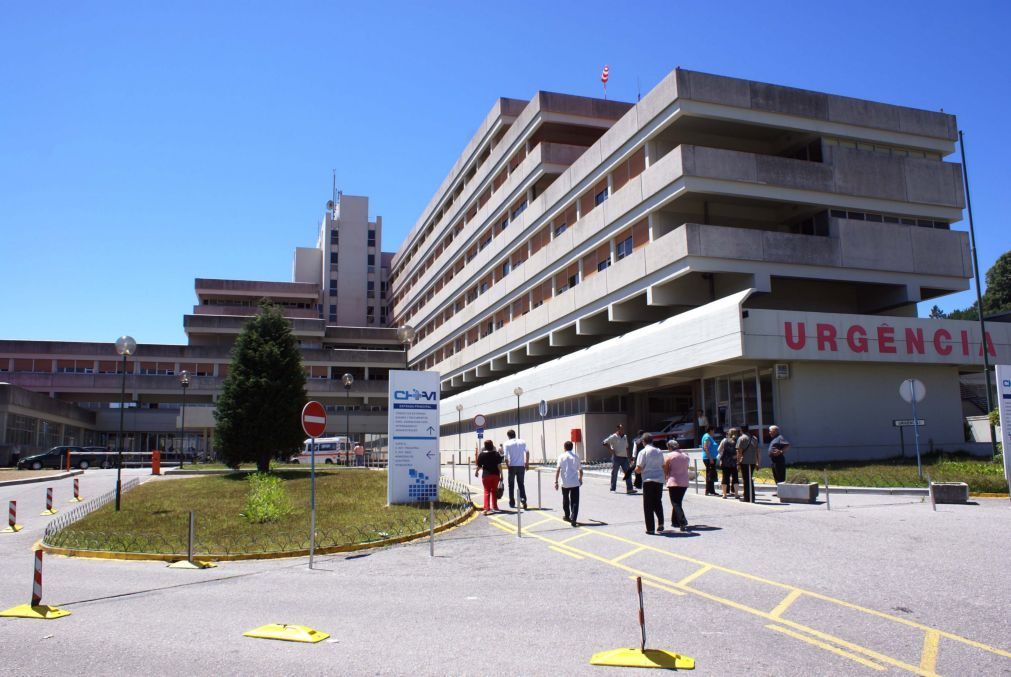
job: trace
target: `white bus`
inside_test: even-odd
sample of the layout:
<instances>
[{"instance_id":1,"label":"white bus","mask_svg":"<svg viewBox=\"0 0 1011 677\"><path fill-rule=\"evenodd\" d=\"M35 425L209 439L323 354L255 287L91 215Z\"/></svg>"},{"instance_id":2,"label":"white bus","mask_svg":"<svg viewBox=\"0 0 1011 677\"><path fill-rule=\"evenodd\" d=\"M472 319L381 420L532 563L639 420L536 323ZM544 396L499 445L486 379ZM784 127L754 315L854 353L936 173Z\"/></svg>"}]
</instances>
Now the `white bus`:
<instances>
[{"instance_id":1,"label":"white bus","mask_svg":"<svg viewBox=\"0 0 1011 677\"><path fill-rule=\"evenodd\" d=\"M315 453L316 463L333 464L348 464L351 450L346 437L340 436L338 437L321 437L315 439ZM311 464L313 453L313 440L309 438L304 441L302 452L292 459L292 463L299 463Z\"/></svg>"}]
</instances>

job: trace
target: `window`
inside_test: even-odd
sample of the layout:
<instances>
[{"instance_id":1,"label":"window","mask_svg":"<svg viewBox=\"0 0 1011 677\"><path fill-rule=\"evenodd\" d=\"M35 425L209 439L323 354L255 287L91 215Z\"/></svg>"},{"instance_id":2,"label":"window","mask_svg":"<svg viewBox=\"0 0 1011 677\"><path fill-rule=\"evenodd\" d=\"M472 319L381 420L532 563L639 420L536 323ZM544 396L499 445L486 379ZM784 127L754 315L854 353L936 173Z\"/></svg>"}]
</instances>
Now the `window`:
<instances>
[{"instance_id":1,"label":"window","mask_svg":"<svg viewBox=\"0 0 1011 677\"><path fill-rule=\"evenodd\" d=\"M368 282L367 280L367 292L371 293L374 292L375 286L375 285L374 281L369 280Z\"/></svg>"},{"instance_id":2,"label":"window","mask_svg":"<svg viewBox=\"0 0 1011 677\"><path fill-rule=\"evenodd\" d=\"M507 227L509 223L509 219L505 218L500 224L500 231L504 231ZM515 213L513 217L514 219L515 217Z\"/></svg>"},{"instance_id":3,"label":"window","mask_svg":"<svg viewBox=\"0 0 1011 677\"><path fill-rule=\"evenodd\" d=\"M511 269L511 262L507 261L503 263L502 268L502 277L504 277L510 273Z\"/></svg>"},{"instance_id":4,"label":"window","mask_svg":"<svg viewBox=\"0 0 1011 677\"><path fill-rule=\"evenodd\" d=\"M610 258L607 258L602 260L598 263L596 268L598 272L602 271L609 267L611 263Z\"/></svg>"},{"instance_id":5,"label":"window","mask_svg":"<svg viewBox=\"0 0 1011 677\"><path fill-rule=\"evenodd\" d=\"M526 209L528 204L526 200L523 200L518 206L513 209L511 216L514 219Z\"/></svg>"},{"instance_id":6,"label":"window","mask_svg":"<svg viewBox=\"0 0 1011 677\"><path fill-rule=\"evenodd\" d=\"M482 294L486 292L488 290L489 286L487 282L482 282L479 287L478 294Z\"/></svg>"},{"instance_id":7,"label":"window","mask_svg":"<svg viewBox=\"0 0 1011 677\"><path fill-rule=\"evenodd\" d=\"M598 192L594 197L595 206L602 204L608 197L608 189L605 187L602 191Z\"/></svg>"},{"instance_id":8,"label":"window","mask_svg":"<svg viewBox=\"0 0 1011 677\"><path fill-rule=\"evenodd\" d=\"M367 245L372 247L376 247L376 231L371 228L368 232L367 241Z\"/></svg>"},{"instance_id":9,"label":"window","mask_svg":"<svg viewBox=\"0 0 1011 677\"><path fill-rule=\"evenodd\" d=\"M330 262L331 266L336 266L338 262L338 253L336 252L331 252L330 255Z\"/></svg>"},{"instance_id":10,"label":"window","mask_svg":"<svg viewBox=\"0 0 1011 677\"><path fill-rule=\"evenodd\" d=\"M633 247L633 238L630 236L625 239L616 245L615 256L615 260L621 260L632 253Z\"/></svg>"},{"instance_id":11,"label":"window","mask_svg":"<svg viewBox=\"0 0 1011 677\"><path fill-rule=\"evenodd\" d=\"M368 254L367 257L367 263L370 267L375 265L375 254Z\"/></svg>"},{"instance_id":12,"label":"window","mask_svg":"<svg viewBox=\"0 0 1011 677\"><path fill-rule=\"evenodd\" d=\"M491 233L489 233L486 238L482 240L479 246L479 251L482 250L491 243L492 239Z\"/></svg>"},{"instance_id":13,"label":"window","mask_svg":"<svg viewBox=\"0 0 1011 677\"><path fill-rule=\"evenodd\" d=\"M554 237L557 237L564 233L567 227L566 223L563 223L555 227L554 233Z\"/></svg>"}]
</instances>

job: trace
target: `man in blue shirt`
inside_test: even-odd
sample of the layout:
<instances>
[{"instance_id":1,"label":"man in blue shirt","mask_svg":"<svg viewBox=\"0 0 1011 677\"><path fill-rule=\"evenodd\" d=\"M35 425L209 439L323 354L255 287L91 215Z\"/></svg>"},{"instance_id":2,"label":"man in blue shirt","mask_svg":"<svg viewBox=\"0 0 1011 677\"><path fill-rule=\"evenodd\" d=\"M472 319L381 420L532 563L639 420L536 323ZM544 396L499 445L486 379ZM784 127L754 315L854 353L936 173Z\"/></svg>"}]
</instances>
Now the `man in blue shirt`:
<instances>
[{"instance_id":1,"label":"man in blue shirt","mask_svg":"<svg viewBox=\"0 0 1011 677\"><path fill-rule=\"evenodd\" d=\"M716 496L715 485L717 481L717 466L718 446L712 435L714 428L711 426L707 426L701 442L706 473L706 495Z\"/></svg>"}]
</instances>

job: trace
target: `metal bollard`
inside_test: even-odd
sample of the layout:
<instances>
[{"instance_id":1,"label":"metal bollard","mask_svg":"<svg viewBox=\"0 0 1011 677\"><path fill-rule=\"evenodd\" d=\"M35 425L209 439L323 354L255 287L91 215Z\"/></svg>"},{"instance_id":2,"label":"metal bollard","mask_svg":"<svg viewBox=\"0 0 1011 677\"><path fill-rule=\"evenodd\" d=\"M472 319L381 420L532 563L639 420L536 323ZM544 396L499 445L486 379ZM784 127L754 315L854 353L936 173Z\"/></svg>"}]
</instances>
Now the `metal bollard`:
<instances>
[{"instance_id":1,"label":"metal bollard","mask_svg":"<svg viewBox=\"0 0 1011 677\"><path fill-rule=\"evenodd\" d=\"M698 494L699 484L698 463L698 459L693 459L696 478L695 476L695 493Z\"/></svg>"},{"instance_id":2,"label":"metal bollard","mask_svg":"<svg viewBox=\"0 0 1011 677\"><path fill-rule=\"evenodd\" d=\"M452 479L454 480L456 479L455 470L456 464L455 459L451 459L452 461L451 465L452 467Z\"/></svg>"},{"instance_id":3,"label":"metal bollard","mask_svg":"<svg viewBox=\"0 0 1011 677\"><path fill-rule=\"evenodd\" d=\"M828 477L828 473L827 468L824 472L824 478L825 490L826 504L827 510L831 510L830 501L830 494Z\"/></svg>"},{"instance_id":4,"label":"metal bollard","mask_svg":"<svg viewBox=\"0 0 1011 677\"><path fill-rule=\"evenodd\" d=\"M542 509L542 496L541 485L542 473L538 470L534 471L537 473L538 481L537 485L538 491L538 510Z\"/></svg>"},{"instance_id":5,"label":"metal bollard","mask_svg":"<svg viewBox=\"0 0 1011 677\"><path fill-rule=\"evenodd\" d=\"M194 539L195 529L195 513L192 511L189 512L188 531L187 556L187 562L193 562Z\"/></svg>"},{"instance_id":6,"label":"metal bollard","mask_svg":"<svg viewBox=\"0 0 1011 677\"><path fill-rule=\"evenodd\" d=\"M435 531L434 501L429 501L430 515L429 513L430 531L430 557L434 557Z\"/></svg>"},{"instance_id":7,"label":"metal bollard","mask_svg":"<svg viewBox=\"0 0 1011 677\"><path fill-rule=\"evenodd\" d=\"M522 507L520 503L517 508L517 538L522 538L521 533L522 529L521 525L522 515Z\"/></svg>"},{"instance_id":8,"label":"metal bollard","mask_svg":"<svg viewBox=\"0 0 1011 677\"><path fill-rule=\"evenodd\" d=\"M933 483L930 475L927 473L928 488L928 492L931 502L932 510L936 512L936 500L934 494L933 487Z\"/></svg>"}]
</instances>

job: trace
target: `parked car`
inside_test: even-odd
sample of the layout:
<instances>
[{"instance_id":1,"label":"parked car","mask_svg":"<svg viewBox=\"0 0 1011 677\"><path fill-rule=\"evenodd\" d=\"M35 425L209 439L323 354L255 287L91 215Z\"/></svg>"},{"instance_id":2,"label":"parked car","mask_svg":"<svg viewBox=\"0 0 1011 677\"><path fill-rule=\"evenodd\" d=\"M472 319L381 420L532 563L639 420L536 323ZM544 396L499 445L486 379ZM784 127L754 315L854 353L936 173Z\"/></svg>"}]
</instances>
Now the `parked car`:
<instances>
[{"instance_id":1,"label":"parked car","mask_svg":"<svg viewBox=\"0 0 1011 677\"><path fill-rule=\"evenodd\" d=\"M45 452L28 456L20 459L17 464L17 469L28 469L37 470L45 468L61 469L66 467L66 457L68 450L71 454L71 465L81 469L86 469L90 467L108 467L108 457L100 453L106 451L104 447L56 446Z\"/></svg>"},{"instance_id":2,"label":"parked car","mask_svg":"<svg viewBox=\"0 0 1011 677\"><path fill-rule=\"evenodd\" d=\"M663 447L669 439L675 439L682 448L692 448L696 446L695 423L689 416L680 416L666 419L657 426L657 432L651 432L654 446Z\"/></svg>"}]
</instances>

